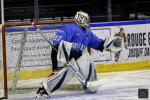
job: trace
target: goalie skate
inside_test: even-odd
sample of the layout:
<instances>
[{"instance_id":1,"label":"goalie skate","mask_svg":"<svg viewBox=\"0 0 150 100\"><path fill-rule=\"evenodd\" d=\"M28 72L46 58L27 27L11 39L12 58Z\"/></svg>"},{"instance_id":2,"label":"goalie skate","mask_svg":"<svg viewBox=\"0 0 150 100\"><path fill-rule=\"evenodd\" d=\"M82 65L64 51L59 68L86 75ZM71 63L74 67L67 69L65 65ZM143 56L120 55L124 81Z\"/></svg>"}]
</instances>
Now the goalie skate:
<instances>
[{"instance_id":1,"label":"goalie skate","mask_svg":"<svg viewBox=\"0 0 150 100\"><path fill-rule=\"evenodd\" d=\"M44 87L40 87L36 93L36 97L34 98L49 98L50 97L46 91Z\"/></svg>"}]
</instances>

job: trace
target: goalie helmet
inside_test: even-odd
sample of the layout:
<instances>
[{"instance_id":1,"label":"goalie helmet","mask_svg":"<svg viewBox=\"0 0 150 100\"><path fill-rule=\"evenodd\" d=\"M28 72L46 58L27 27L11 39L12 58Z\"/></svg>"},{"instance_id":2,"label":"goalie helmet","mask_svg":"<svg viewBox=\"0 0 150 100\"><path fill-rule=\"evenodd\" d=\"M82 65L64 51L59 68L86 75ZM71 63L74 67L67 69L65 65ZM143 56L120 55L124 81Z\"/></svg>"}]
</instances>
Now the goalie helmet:
<instances>
[{"instance_id":1,"label":"goalie helmet","mask_svg":"<svg viewBox=\"0 0 150 100\"><path fill-rule=\"evenodd\" d=\"M75 19L75 23L76 23L81 27L85 28L89 28L90 18L90 17L86 12L80 11L78 12L77 12L74 19Z\"/></svg>"}]
</instances>

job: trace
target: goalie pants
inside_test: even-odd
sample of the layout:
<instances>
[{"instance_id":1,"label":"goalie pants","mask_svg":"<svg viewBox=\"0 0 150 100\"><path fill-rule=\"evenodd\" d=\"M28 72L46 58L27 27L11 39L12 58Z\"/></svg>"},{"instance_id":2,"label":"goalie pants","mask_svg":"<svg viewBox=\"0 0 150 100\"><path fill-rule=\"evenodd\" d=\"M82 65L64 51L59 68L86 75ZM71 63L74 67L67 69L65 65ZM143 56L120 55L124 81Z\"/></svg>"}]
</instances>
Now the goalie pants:
<instances>
[{"instance_id":1,"label":"goalie pants","mask_svg":"<svg viewBox=\"0 0 150 100\"><path fill-rule=\"evenodd\" d=\"M58 52L58 46L54 46L54 49L55 47L57 51L56 51L52 48L51 56L52 64L52 71L54 71L58 69L57 54Z\"/></svg>"}]
</instances>

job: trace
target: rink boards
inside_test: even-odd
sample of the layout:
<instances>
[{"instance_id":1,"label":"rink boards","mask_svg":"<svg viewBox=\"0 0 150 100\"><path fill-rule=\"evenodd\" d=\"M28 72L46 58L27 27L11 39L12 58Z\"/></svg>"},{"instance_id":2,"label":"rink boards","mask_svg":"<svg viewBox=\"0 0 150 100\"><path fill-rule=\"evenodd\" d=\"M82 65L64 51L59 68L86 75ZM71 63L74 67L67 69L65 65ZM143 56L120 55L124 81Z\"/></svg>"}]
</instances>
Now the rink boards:
<instances>
[{"instance_id":1,"label":"rink boards","mask_svg":"<svg viewBox=\"0 0 150 100\"><path fill-rule=\"evenodd\" d=\"M97 72L109 72L118 71L135 70L146 69L150 69L150 29L150 20L136 20L134 21L115 22L97 23L92 23L91 26L92 31L98 36L104 38L109 35L112 36L119 32L120 28L123 28L126 36L126 43L128 48L122 48L118 61L115 61L115 53L112 53L105 51L101 53L101 52L93 50L92 53L93 54L92 56L97 66Z\"/></svg>"},{"instance_id":2,"label":"rink boards","mask_svg":"<svg viewBox=\"0 0 150 100\"><path fill-rule=\"evenodd\" d=\"M119 58L118 61L115 61L114 53L111 53L107 51L101 52L93 50L92 51L92 56L96 65L97 72L107 72L120 71L133 70L146 69L150 69L150 27L150 20L140 20L136 21L117 22L99 23L91 23L90 27L91 27L92 31L99 37L104 39L107 35L113 36L118 32L120 28L124 28L125 33L127 37L127 41L128 49L123 48ZM22 70L20 74L21 75L20 79L28 79L27 75L30 75L29 78L36 78L43 77L43 76L47 77L51 71L51 66L50 68L51 63L50 59L49 44L45 43L44 39L40 39L35 37L34 38L30 38L27 40L27 44L32 44L36 42L41 42L42 40L42 43L38 43L37 47L29 46L31 47L27 46L25 49L27 50L31 50L32 54L27 54L27 52L24 56L25 58L22 67L27 67L26 70ZM11 28L10 30L6 30L10 33L6 34L10 37L7 39L9 44L13 47L9 47L7 53L9 53L14 56L8 56L10 57L7 62L13 61L11 60L14 59L14 62L10 63L8 63L8 74L8 79L12 79L12 73L14 73L10 70L16 65L16 62L15 57L17 60L18 56L18 45L19 41L17 40L20 36L18 32L24 30L15 28L15 29ZM58 27L45 26L43 25L40 29L44 31L44 35L45 34L49 33L49 29L53 34ZM34 70L34 64L36 64L40 66L40 70ZM41 54L36 56L34 51L38 48L38 53L40 52ZM32 26L29 30L29 31L35 31L35 29L32 29ZM31 65L29 68L29 63L33 64L33 69ZM15 34L12 34L13 31L15 31ZM33 32L33 36L35 33ZM11 37L13 38L9 39Z\"/></svg>"}]
</instances>

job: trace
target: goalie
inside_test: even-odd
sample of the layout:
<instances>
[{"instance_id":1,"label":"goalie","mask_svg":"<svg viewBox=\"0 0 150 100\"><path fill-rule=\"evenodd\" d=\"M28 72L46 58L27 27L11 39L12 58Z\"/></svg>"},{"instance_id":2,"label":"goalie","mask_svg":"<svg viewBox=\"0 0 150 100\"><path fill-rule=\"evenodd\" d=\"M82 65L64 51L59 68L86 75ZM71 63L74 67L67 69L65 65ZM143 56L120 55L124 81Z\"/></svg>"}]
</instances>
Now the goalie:
<instances>
[{"instance_id":1,"label":"goalie","mask_svg":"<svg viewBox=\"0 0 150 100\"><path fill-rule=\"evenodd\" d=\"M82 11L78 11L80 12L77 12L74 19L75 23L67 24L58 31L53 41L51 57L52 61L52 68L53 72L59 71L58 72L57 74L52 73L54 74L48 78L47 81L42 83L42 85L37 92L37 94L43 95L44 94L49 95L53 92L58 89L74 75L77 77L83 86L83 89L86 91L94 92L98 89L96 88L90 88L88 85L89 82L96 81L97 79L95 68L91 58L90 59L90 54L87 49L88 48L92 48L99 51L103 52L104 48L105 50L114 51L119 51L121 43L118 39L114 39L110 40L110 38L105 38L107 39L103 40L99 38L94 34L92 32L89 27L90 19L89 15ZM58 71L58 60L62 62L63 62L65 67Z\"/></svg>"}]
</instances>

